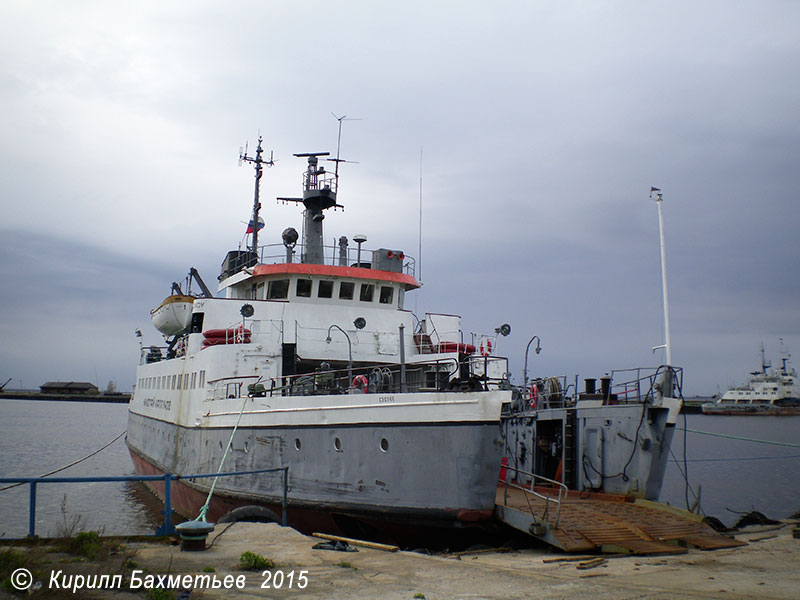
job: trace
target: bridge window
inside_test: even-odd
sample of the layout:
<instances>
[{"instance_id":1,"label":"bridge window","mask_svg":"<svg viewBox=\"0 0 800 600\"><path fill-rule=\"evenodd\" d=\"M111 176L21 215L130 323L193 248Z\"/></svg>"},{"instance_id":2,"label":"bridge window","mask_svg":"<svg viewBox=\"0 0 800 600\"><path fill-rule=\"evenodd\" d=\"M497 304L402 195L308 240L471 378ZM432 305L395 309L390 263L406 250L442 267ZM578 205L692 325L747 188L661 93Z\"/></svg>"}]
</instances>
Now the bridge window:
<instances>
[{"instance_id":1,"label":"bridge window","mask_svg":"<svg viewBox=\"0 0 800 600\"><path fill-rule=\"evenodd\" d=\"M360 289L360 301L365 302L372 302L374 294L374 284L370 284L362 283Z\"/></svg>"},{"instance_id":2,"label":"bridge window","mask_svg":"<svg viewBox=\"0 0 800 600\"><path fill-rule=\"evenodd\" d=\"M344 281L340 283L339 298L345 300L352 300L354 297L354 291L355 283L351 282Z\"/></svg>"},{"instance_id":3,"label":"bridge window","mask_svg":"<svg viewBox=\"0 0 800 600\"><path fill-rule=\"evenodd\" d=\"M267 293L268 299L285 299L288 297L289 283L289 279L283 279L279 280L273 280L268 282L268 291Z\"/></svg>"},{"instance_id":4,"label":"bridge window","mask_svg":"<svg viewBox=\"0 0 800 600\"><path fill-rule=\"evenodd\" d=\"M391 304L393 299L393 294L394 288L390 286L381 286L380 290L379 301L382 304Z\"/></svg>"},{"instance_id":5,"label":"bridge window","mask_svg":"<svg viewBox=\"0 0 800 600\"><path fill-rule=\"evenodd\" d=\"M318 286L318 297L323 298L332 298L333 292L333 281L327 280L320 280Z\"/></svg>"},{"instance_id":6,"label":"bridge window","mask_svg":"<svg viewBox=\"0 0 800 600\"><path fill-rule=\"evenodd\" d=\"M312 284L312 280L308 279L297 279L296 292L297 297L311 297Z\"/></svg>"}]
</instances>

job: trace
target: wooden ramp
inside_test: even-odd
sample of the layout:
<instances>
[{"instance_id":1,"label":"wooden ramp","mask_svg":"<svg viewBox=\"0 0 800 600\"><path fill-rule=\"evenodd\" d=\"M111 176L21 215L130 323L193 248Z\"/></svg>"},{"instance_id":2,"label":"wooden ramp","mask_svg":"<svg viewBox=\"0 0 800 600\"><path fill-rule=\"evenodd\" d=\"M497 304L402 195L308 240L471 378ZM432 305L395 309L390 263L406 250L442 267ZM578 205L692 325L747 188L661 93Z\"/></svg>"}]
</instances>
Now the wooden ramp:
<instances>
[{"instance_id":1,"label":"wooden ramp","mask_svg":"<svg viewBox=\"0 0 800 600\"><path fill-rule=\"evenodd\" d=\"M500 486L496 498L496 515L503 522L567 552L588 552L597 551L613 553L654 554L676 554L686 552L687 547L709 550L740 546L746 543L717 533L696 515L659 503L602 494L583 494L573 491L562 500L559 513L558 493L551 488L535 488L536 492L550 497L549 501L522 489Z\"/></svg>"}]
</instances>

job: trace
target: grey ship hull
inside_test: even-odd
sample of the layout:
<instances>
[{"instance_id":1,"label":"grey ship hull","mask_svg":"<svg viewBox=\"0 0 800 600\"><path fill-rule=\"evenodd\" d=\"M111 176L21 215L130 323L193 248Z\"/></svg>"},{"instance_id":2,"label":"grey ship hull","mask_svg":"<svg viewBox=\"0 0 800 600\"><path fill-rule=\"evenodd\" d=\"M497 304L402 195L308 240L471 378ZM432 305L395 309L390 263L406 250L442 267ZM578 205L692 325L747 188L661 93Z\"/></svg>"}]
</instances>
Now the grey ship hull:
<instances>
[{"instance_id":1,"label":"grey ship hull","mask_svg":"<svg viewBox=\"0 0 800 600\"><path fill-rule=\"evenodd\" d=\"M223 468L224 472L289 467L288 492L288 524L308 534L313 530L337 531L349 534L412 526L458 528L491 519L501 459L499 422L456 422L448 423L393 423L286 427L239 427ZM233 428L191 428L133 413L129 417L128 446L139 474L188 474L216 472ZM279 516L283 489L282 472L221 478L216 486L208 514L209 521L215 521L234 508L249 505L263 506ZM172 508L187 518L195 518L206 500L211 483L211 478L177 481L172 490ZM154 482L150 489L163 496L163 483Z\"/></svg>"}]
</instances>

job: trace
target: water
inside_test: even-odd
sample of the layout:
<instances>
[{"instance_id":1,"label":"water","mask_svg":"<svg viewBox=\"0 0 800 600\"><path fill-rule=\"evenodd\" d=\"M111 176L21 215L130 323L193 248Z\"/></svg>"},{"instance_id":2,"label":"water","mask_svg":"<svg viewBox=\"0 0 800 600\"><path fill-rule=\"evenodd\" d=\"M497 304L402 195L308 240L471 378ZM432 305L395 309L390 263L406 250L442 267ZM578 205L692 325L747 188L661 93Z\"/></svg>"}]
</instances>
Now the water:
<instances>
[{"instance_id":1,"label":"water","mask_svg":"<svg viewBox=\"0 0 800 600\"><path fill-rule=\"evenodd\" d=\"M0 399L0 477L35 477L75 461L105 445L127 428L127 404L39 401ZM155 499L144 489L142 483L126 482L122 483L73 483L37 485L36 520L36 534L42 536L58 535L65 525L79 518L79 530L97 530L107 534L152 534L164 517L159 514ZM66 477L135 475L123 436L100 453L55 475ZM0 491L0 537L22 537L28 534L29 485L25 484L16 488Z\"/></svg>"},{"instance_id":2,"label":"water","mask_svg":"<svg viewBox=\"0 0 800 600\"><path fill-rule=\"evenodd\" d=\"M757 510L773 518L785 518L800 510L800 448L775 446L687 433L688 471L692 487L702 486L701 505L704 512L732 526L738 518L737 512ZM0 477L37 476L72 462L103 446L127 428L127 404L32 401L0 399ZM106 534L150 534L162 522L161 507L140 483L88 483L84 484L40 484L37 488L36 533L43 536L56 535L64 525L79 516L81 529L101 530ZM687 428L757 439L800 444L800 417L742 417L686 415ZM67 477L133 475L134 471L124 440L121 438L100 453L58 474ZM28 485L0 492L0 537L22 537L28 533ZM685 484L679 468L683 468L683 431L677 431L672 446L677 462L671 458L666 473L661 500L685 508ZM678 426L683 427L684 418L680 416Z\"/></svg>"},{"instance_id":3,"label":"water","mask_svg":"<svg viewBox=\"0 0 800 600\"><path fill-rule=\"evenodd\" d=\"M774 519L783 519L800 511L800 448L774 445L716 437L694 433L686 433L687 464L689 480L695 492L702 485L701 506L704 514L713 516L730 526L736 523L741 513L757 510ZM718 416L691 414L685 416L687 429L755 439L800 444L800 416ZM686 508L683 458L684 432L680 430L675 433L671 449L678 462L670 457L660 500L682 508ZM678 418L678 428L684 428L684 415ZM690 505L695 499L690 491L689 496Z\"/></svg>"}]
</instances>

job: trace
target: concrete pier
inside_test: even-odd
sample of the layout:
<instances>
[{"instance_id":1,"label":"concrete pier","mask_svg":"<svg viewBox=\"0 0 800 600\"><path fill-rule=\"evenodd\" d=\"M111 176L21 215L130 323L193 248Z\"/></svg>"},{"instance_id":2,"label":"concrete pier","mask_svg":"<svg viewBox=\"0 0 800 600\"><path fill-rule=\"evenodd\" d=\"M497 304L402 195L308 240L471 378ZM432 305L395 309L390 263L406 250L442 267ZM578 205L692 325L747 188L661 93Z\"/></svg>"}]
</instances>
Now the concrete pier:
<instances>
[{"instance_id":1,"label":"concrete pier","mask_svg":"<svg viewBox=\"0 0 800 600\"><path fill-rule=\"evenodd\" d=\"M357 553L312 549L320 540L274 524L241 523L218 526L208 540L208 549L200 552L181 551L180 546L148 541L126 541L113 558L103 563L67 561L52 557L35 567L42 586L31 597L53 597L48 588L52 571L123 574L125 585L113 590L83 590L73 597L118 599L142 598L143 587L131 591L130 582L138 583L163 574L213 577L219 582L228 576L242 585L228 589L194 589L187 598L250 598L257 599L306 598L410 600L423 597L428 600L535 598L539 599L582 598L623 600L637 598L718 598L733 599L756 598L795 599L800 588L800 571L796 568L800 553L800 540L792 536L799 523L786 522L779 526L758 526L741 531L735 536L746 546L710 551L691 549L685 554L664 556L624 556L592 555L577 557L544 549L503 551L489 550L430 556L409 552L393 552L361 547ZM239 570L239 558L243 552L252 552L273 560L276 565L267 572ZM19 544L13 550L25 551ZM34 550L41 556L41 546Z\"/></svg>"}]
</instances>

